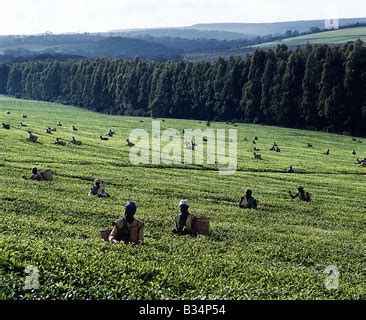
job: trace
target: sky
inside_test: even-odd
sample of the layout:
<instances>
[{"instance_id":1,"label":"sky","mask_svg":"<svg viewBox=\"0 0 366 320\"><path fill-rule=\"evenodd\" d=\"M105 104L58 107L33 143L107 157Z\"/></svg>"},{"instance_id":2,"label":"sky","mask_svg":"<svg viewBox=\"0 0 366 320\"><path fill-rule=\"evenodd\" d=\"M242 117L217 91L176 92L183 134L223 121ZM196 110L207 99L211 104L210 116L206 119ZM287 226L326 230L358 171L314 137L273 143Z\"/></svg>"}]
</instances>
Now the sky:
<instances>
[{"instance_id":1,"label":"sky","mask_svg":"<svg viewBox=\"0 0 366 320\"><path fill-rule=\"evenodd\" d=\"M339 18L353 18L366 17L366 0L246 0L0 0L0 35L15 34L36 34L48 31L55 33L76 32L104 32L117 29L169 27L178 27L189 26L196 23L233 22L271 22L322 19Z\"/></svg>"}]
</instances>

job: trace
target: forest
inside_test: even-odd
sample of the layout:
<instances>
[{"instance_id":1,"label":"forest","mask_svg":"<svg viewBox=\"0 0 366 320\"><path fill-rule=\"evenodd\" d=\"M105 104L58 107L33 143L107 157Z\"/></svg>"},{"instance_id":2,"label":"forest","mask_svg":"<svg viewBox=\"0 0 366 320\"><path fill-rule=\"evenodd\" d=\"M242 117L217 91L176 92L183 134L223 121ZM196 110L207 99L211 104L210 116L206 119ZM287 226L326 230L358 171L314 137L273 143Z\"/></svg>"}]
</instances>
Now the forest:
<instances>
[{"instance_id":1,"label":"forest","mask_svg":"<svg viewBox=\"0 0 366 320\"><path fill-rule=\"evenodd\" d=\"M0 93L21 98L57 102L75 105L95 111L109 114L240 122L263 124L332 132L362 136L366 136L366 48L360 40L343 46L311 45L291 51L284 44L270 51L257 50L246 57L217 58L214 62L167 61L163 63L140 59L131 60L115 59L56 59L34 60L9 63L0 65Z\"/></svg>"}]
</instances>

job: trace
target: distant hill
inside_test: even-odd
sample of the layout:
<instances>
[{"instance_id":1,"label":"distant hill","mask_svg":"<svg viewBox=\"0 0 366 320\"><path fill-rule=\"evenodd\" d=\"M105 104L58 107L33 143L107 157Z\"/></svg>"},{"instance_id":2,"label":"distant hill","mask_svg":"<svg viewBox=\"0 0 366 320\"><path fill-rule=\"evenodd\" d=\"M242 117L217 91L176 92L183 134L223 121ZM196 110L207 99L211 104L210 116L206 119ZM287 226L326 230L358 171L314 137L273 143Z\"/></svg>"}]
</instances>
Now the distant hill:
<instances>
[{"instance_id":1,"label":"distant hill","mask_svg":"<svg viewBox=\"0 0 366 320\"><path fill-rule=\"evenodd\" d=\"M366 43L366 27L360 27L356 28L353 28L337 30L318 33L311 34L302 36L289 38L278 41L270 42L262 44L252 46L252 47L265 48L276 47L280 44L285 44L290 47L291 46L295 46L304 45L308 43L313 44L342 44L353 41L357 41L359 39Z\"/></svg>"},{"instance_id":2,"label":"distant hill","mask_svg":"<svg viewBox=\"0 0 366 320\"><path fill-rule=\"evenodd\" d=\"M15 57L28 57L37 54L49 54L76 55L91 58L104 57L133 59L138 57L157 61L178 60L189 57L193 57L192 53L198 53L198 56L205 57L229 56L233 50L246 47L256 44L277 40L279 38L264 37L249 39L226 40L208 39L193 39L166 37L154 37L150 35L137 35L133 38L131 35L122 37L115 33L106 33L102 34L80 34L26 36L22 37L10 36L0 37L0 61L12 60Z\"/></svg>"},{"instance_id":3,"label":"distant hill","mask_svg":"<svg viewBox=\"0 0 366 320\"><path fill-rule=\"evenodd\" d=\"M21 38L17 37L0 37L0 57L11 57L32 56L36 54L56 54L77 56L81 56L90 58L105 57L133 59L138 57L160 61L173 60L178 60L181 58L179 50L168 47L163 44L145 41L140 39L86 35L75 34L75 35L30 36Z\"/></svg>"},{"instance_id":4,"label":"distant hill","mask_svg":"<svg viewBox=\"0 0 366 320\"><path fill-rule=\"evenodd\" d=\"M108 32L114 36L135 37L141 36L164 37L180 38L189 39L204 39L227 40L234 40L247 38L251 38L254 36L247 34L235 32L230 32L219 30L197 30L193 28L189 27L187 28L167 28L149 29L125 30L116 30Z\"/></svg>"},{"instance_id":5,"label":"distant hill","mask_svg":"<svg viewBox=\"0 0 366 320\"><path fill-rule=\"evenodd\" d=\"M309 31L312 27L323 29L325 28L324 20L307 20L305 21L293 21L287 22L265 23L223 23L201 24L196 24L190 27L191 29L204 31L206 30L226 32L240 33L245 34L251 36L260 36L272 34L283 34L290 30L296 30L300 32L305 32ZM357 23L366 23L366 18L354 18L352 19L340 19L340 26L345 27L343 26L353 25Z\"/></svg>"},{"instance_id":6,"label":"distant hill","mask_svg":"<svg viewBox=\"0 0 366 320\"><path fill-rule=\"evenodd\" d=\"M149 35L155 37L178 37L188 39L207 39L226 40L249 39L258 36L285 34L288 30L299 31L300 33L307 32L312 28L317 28L324 29L325 27L324 20L307 20L303 21L296 21L269 23L215 23L207 24L203 23L181 28L163 28L141 29L129 29L113 30L108 32L116 36L132 36L132 37ZM343 26L353 25L357 23L366 23L366 18L354 18L352 19L340 19L340 26L345 27Z\"/></svg>"},{"instance_id":7,"label":"distant hill","mask_svg":"<svg viewBox=\"0 0 366 320\"><path fill-rule=\"evenodd\" d=\"M66 56L80 56L88 58L119 58L130 59L141 58L159 61L176 60L200 60L211 61L219 57L228 57L234 55L244 56L253 51L258 47L269 48L274 47L281 43L287 43L290 47L308 43L328 43L332 44L343 43L359 39L366 40L364 36L366 32L361 26L366 26L366 18L358 18L356 19L342 19L340 23L342 28L347 28L332 33L324 32L324 20L247 24L249 23L229 23L197 24L191 27L177 28L142 29L124 30L115 30L111 32L101 33L46 34L27 36L0 36L0 62L6 62L18 57L31 57L35 55L52 54L58 54ZM350 29L358 23L360 28Z\"/></svg>"},{"instance_id":8,"label":"distant hill","mask_svg":"<svg viewBox=\"0 0 366 320\"><path fill-rule=\"evenodd\" d=\"M92 55L100 57L123 57L127 58L131 57L152 58L156 60L180 60L180 52L177 50L168 47L162 44L144 41L144 40L119 37L112 37L102 40L95 43L95 49L92 53Z\"/></svg>"}]
</instances>

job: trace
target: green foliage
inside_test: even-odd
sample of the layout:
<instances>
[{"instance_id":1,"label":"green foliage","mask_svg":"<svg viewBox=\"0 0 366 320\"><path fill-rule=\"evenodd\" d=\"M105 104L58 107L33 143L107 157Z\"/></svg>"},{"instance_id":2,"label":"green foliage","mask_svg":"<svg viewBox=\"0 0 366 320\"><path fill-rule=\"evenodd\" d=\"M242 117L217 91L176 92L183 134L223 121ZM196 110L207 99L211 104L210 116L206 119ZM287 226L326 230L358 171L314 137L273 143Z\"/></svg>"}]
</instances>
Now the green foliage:
<instances>
[{"instance_id":1,"label":"green foliage","mask_svg":"<svg viewBox=\"0 0 366 320\"><path fill-rule=\"evenodd\" d=\"M238 155L238 172L232 176L219 176L215 165L131 166L125 141L133 128L151 129L151 121L145 118L110 116L56 104L0 97L0 121L11 123L11 130L0 129L0 229L0 299L359 299L365 296L365 179L365 169L355 165L354 148L360 157L366 156L366 140L359 143L345 136L255 125L238 125L239 148ZM99 238L99 231L109 227L123 212L122 205L131 199L138 204L137 216L145 221L145 244L141 246L112 245ZM192 214L209 216L211 220L211 235L194 238L171 235L172 221L177 212L177 203L182 198L189 198ZM22 179L35 164L41 169L49 167L55 171L54 182L37 182ZM31 291L24 290L24 268L29 265L36 265L40 272L40 289ZM256 211L238 209L238 202L246 187L251 187L261 204ZM325 267L336 264L341 272L339 290L329 290L324 287ZM110 199L91 198L85 195L97 176L104 179ZM301 184L313 194L313 203L304 203L289 198L288 191ZM206 128L206 122L167 119L162 125L166 128ZM52 144L57 136L69 141L73 136L84 143L80 146L71 145L61 146ZM258 135L257 147L261 149L263 162L252 160L253 137ZM39 143L34 144L26 142L27 128L39 136ZM107 142L97 138L111 129L117 134ZM235 128L230 124L211 122L211 128ZM281 146L281 153L267 151L274 141ZM47 136L43 131L49 126L57 128L57 132ZM296 174L283 173L292 164ZM322 154L328 148L332 151L328 157ZM27 124L29 128L20 127L20 120ZM310 149L305 146L308 142L315 146ZM72 124L80 130L73 133ZM59 120L64 126L57 127Z\"/></svg>"}]
</instances>

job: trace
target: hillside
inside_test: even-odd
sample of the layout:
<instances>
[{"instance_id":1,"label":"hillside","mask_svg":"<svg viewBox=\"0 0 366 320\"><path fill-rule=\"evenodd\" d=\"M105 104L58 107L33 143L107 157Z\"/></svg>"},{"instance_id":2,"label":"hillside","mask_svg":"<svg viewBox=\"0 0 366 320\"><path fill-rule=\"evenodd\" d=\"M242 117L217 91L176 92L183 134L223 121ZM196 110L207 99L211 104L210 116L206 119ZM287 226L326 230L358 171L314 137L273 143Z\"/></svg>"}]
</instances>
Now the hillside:
<instances>
[{"instance_id":1,"label":"hillside","mask_svg":"<svg viewBox=\"0 0 366 320\"><path fill-rule=\"evenodd\" d=\"M76 55L88 58L120 58L131 59L140 58L159 61L175 60L198 60L211 61L219 57L229 57L233 55L243 56L254 51L254 47L273 47L280 43L288 43L291 47L300 44L306 43L309 39L315 43L322 43L327 42L336 44L359 39L357 34L352 34L352 29L340 29L341 35L329 40L324 34L313 33L325 29L324 20L315 20L313 21L301 21L251 24L245 23L232 23L198 24L193 26L181 28L170 28L119 30L103 33L85 33L55 34L49 33L41 35L25 36L0 36L0 61L8 61L15 57L33 56L37 54L58 54L72 56ZM340 25L344 28L359 23L362 27L366 22L366 17L356 19L342 19ZM359 27L358 31L364 39L364 28ZM286 38L291 35L295 35L308 34L301 37Z\"/></svg>"},{"instance_id":2,"label":"hillside","mask_svg":"<svg viewBox=\"0 0 366 320\"><path fill-rule=\"evenodd\" d=\"M227 41L248 38L252 38L252 35L241 33L235 32L231 32L219 30L198 30L194 28L188 28L169 28L147 29L141 29L129 31L119 30L115 30L108 32L112 35L117 36L133 36L131 37L145 36L147 35L155 37L167 37L189 39L204 39L227 40Z\"/></svg>"},{"instance_id":3,"label":"hillside","mask_svg":"<svg viewBox=\"0 0 366 320\"><path fill-rule=\"evenodd\" d=\"M232 40L244 38L252 38L258 36L285 34L289 30L304 32L308 32L311 28L316 27L323 29L325 28L324 20L307 20L303 21L294 21L267 23L200 23L185 27L167 28L138 29L130 30L113 30L109 33L120 35L140 36L149 35L157 37L176 37L192 39L197 39L204 38L222 40ZM353 19L340 19L340 26L344 27L358 23L366 23L366 18L355 18Z\"/></svg>"},{"instance_id":4,"label":"hillside","mask_svg":"<svg viewBox=\"0 0 366 320\"><path fill-rule=\"evenodd\" d=\"M337 45L359 40L366 41L366 27L360 27L358 28L354 28L331 31L312 34L296 37L281 40L281 41L270 42L262 44L252 46L252 47L265 48L275 47L280 44L285 44L288 46L293 46L304 45L308 43L313 44L330 44Z\"/></svg>"},{"instance_id":5,"label":"hillside","mask_svg":"<svg viewBox=\"0 0 366 320\"><path fill-rule=\"evenodd\" d=\"M217 165L131 166L125 141L132 129L141 128L151 132L151 119L103 115L80 109L42 102L18 100L0 97L0 122L10 122L11 130L0 129L0 176L3 186L0 193L0 219L3 223L0 238L0 299L358 299L365 298L364 276L365 228L365 169L356 165L352 150L356 150L359 156L366 156L366 140L361 144L348 137L314 132L253 125L232 126L213 122L211 129L238 129L238 173L230 176L218 176ZM137 216L145 221L145 246L112 245L101 240L99 231L109 227L122 213L122 205L131 200L138 204ZM190 200L192 214L210 216L210 235L196 238L176 237L171 234L172 220L177 213L177 203L182 197ZM30 175L31 166L54 169L55 180L50 183L23 180L22 175ZM24 291L24 268L29 265L38 266L40 273L40 290ZM238 209L237 204L244 190L249 187L253 188L255 197L261 202L257 211ZM341 271L339 290L327 290L323 284L327 276L324 269L333 264ZM110 199L89 198L86 194L96 177L104 179ZM303 203L289 198L288 190L303 184L313 195L313 203ZM201 122L169 119L161 123L163 128L196 128L207 129ZM83 142L82 146L57 146L52 143L57 136L69 141L73 135ZM263 161L252 160L253 136L259 136L257 147L261 149ZM40 143L32 144L25 140L29 128L39 136ZM108 141L101 141L97 138L113 128L117 135ZM64 125L51 135L44 134L45 128L56 126L59 121ZM282 147L281 153L267 151L275 140ZM290 164L294 165L295 174L284 173ZM322 153L329 148L332 154L327 157ZM71 125L78 126L79 132L72 132ZM306 148L307 142L313 143L313 149ZM27 128L20 127L20 120L27 124Z\"/></svg>"},{"instance_id":6,"label":"hillside","mask_svg":"<svg viewBox=\"0 0 366 320\"><path fill-rule=\"evenodd\" d=\"M90 58L103 57L123 58L132 59L138 57L148 59L161 61L170 60L176 60L180 59L180 51L167 47L163 44L150 42L145 40L120 37L107 37L88 35L76 35L65 35L39 36L19 38L7 37L0 38L0 54L18 56L29 56L37 54L43 54L47 53L52 54L77 55Z\"/></svg>"},{"instance_id":7,"label":"hillside","mask_svg":"<svg viewBox=\"0 0 366 320\"><path fill-rule=\"evenodd\" d=\"M39 54L50 54L77 55L90 58L103 57L115 57L131 59L139 57L146 59L163 61L166 60L177 60L182 58L185 53L198 53L207 52L217 57L222 52L227 55L231 50L246 47L251 45L280 39L268 36L248 39L244 38L233 40L219 40L202 37L198 39L189 36L195 33L186 29L186 34L181 37L176 33L176 37L166 36L162 33L143 34L138 32L134 34L118 33L92 34L50 35L26 36L22 37L12 36L0 36L0 61L8 59L7 57L29 56Z\"/></svg>"},{"instance_id":8,"label":"hillside","mask_svg":"<svg viewBox=\"0 0 366 320\"><path fill-rule=\"evenodd\" d=\"M304 21L292 21L286 22L264 23L223 23L201 24L197 24L190 27L195 30L204 30L219 31L241 33L246 34L252 36L260 36L272 34L285 34L289 30L303 32L308 32L311 28L316 27L321 29L325 28L324 20L306 20ZM355 18L353 19L340 19L339 23L342 28L349 25L353 25L357 23L366 23L366 18Z\"/></svg>"}]
</instances>

